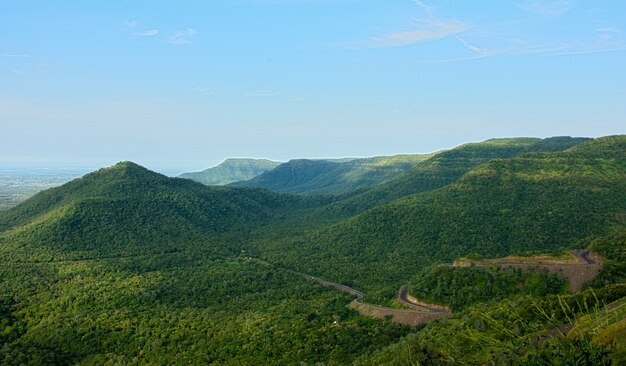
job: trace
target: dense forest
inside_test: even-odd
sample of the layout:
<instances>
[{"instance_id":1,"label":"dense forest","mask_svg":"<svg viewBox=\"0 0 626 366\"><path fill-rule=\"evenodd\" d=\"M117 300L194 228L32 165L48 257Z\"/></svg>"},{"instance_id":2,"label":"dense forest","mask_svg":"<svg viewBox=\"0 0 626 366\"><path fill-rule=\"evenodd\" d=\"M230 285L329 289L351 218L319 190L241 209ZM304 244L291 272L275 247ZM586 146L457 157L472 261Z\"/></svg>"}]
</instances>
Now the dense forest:
<instances>
[{"instance_id":1,"label":"dense forest","mask_svg":"<svg viewBox=\"0 0 626 366\"><path fill-rule=\"evenodd\" d=\"M424 156L402 156L387 160L297 161L266 169L257 181L273 182L276 192L258 187L208 186L182 178L167 178L128 161L101 169L56 188L43 191L16 207L0 213L0 364L320 364L403 365L426 364L620 364L626 361L626 135L600 138L494 139ZM447 264L463 256L492 258L525 253L561 252L590 247L602 258L603 270L582 292L568 293L564 279L557 274L492 267L452 267ZM295 271L344 284L365 292L364 302L399 308L395 298L400 285L409 284L409 292L421 300L449 306L454 314L417 328L364 316L347 306L355 297L306 280ZM301 195L281 193L293 189ZM297 169L297 176L284 169Z\"/></svg>"}]
</instances>

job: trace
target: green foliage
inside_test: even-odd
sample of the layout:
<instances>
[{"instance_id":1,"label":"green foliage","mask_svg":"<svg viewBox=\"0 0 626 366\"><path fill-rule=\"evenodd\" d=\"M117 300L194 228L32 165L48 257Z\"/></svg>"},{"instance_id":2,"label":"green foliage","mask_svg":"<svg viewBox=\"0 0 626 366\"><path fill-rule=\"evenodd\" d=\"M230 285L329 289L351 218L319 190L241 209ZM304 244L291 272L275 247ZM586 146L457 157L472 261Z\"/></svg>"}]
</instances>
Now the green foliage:
<instances>
[{"instance_id":1,"label":"green foliage","mask_svg":"<svg viewBox=\"0 0 626 366\"><path fill-rule=\"evenodd\" d=\"M479 267L475 266L455 268L448 266L436 266L415 277L410 286L411 293L420 299L440 304L449 305L453 311L458 311L470 305L478 303L498 300L515 295L525 294L539 297L544 295L562 293L567 290L567 282L555 275L539 271L529 271L523 272L519 269L506 269L495 267Z\"/></svg>"},{"instance_id":2,"label":"green foliage","mask_svg":"<svg viewBox=\"0 0 626 366\"><path fill-rule=\"evenodd\" d=\"M603 254L603 267L600 273L594 280L592 285L598 287L614 283L622 283L626 282L626 225L624 225L624 216L619 219L623 223L615 227L608 235L597 238L592 241L592 247L598 252Z\"/></svg>"},{"instance_id":3,"label":"green foliage","mask_svg":"<svg viewBox=\"0 0 626 366\"><path fill-rule=\"evenodd\" d=\"M624 217L626 206L626 135L620 145L610 145L622 152L608 151L606 156L599 155L587 156L585 151L594 150L595 144L604 145L603 138L583 143L591 146L580 150L549 153L534 153L509 159L495 159L470 171L455 183L437 190L415 194L369 210L362 214L319 230L311 230L291 239L259 242L259 252L270 262L353 286L387 298L402 284L407 282L414 274L435 263L449 262L472 253L493 258L536 250L547 251L587 247L594 238L606 235Z\"/></svg>"},{"instance_id":4,"label":"green foliage","mask_svg":"<svg viewBox=\"0 0 626 366\"><path fill-rule=\"evenodd\" d=\"M431 154L423 155L401 155L386 157L378 157L358 159L334 160L311 160L299 159L290 161L247 181L235 183L233 185L258 187L265 188L278 192L302 194L331 194L335 195L342 194L362 188L373 186L393 179L432 156Z\"/></svg>"},{"instance_id":5,"label":"green foliage","mask_svg":"<svg viewBox=\"0 0 626 366\"><path fill-rule=\"evenodd\" d=\"M11 210L0 212L0 364L299 364L350 364L359 356L364 364L541 363L548 361L601 363L623 359L623 349L594 337L616 340L623 330L620 320L595 335L563 338L564 328L626 295L624 258L626 215L626 136L617 136L583 142L579 139L500 139L465 145L420 162L402 158L369 162L360 168L357 161L327 162L303 169L304 176L315 180L316 187L351 188L374 184L379 185L340 196L291 196L256 188L208 187L188 180L168 178L128 162L95 172L57 188L44 191ZM483 268L450 269L433 265L469 255L495 257L539 251L556 252L590 245L603 256L606 266L590 290L573 295L553 296L547 294L562 291L562 282L545 274ZM300 271L367 291L366 301L383 304L395 296L399 286L410 281L418 297L446 303L461 311L411 333L409 327L363 317L345 307L352 297L306 281L280 268ZM406 168L404 164L413 165L412 171L380 185ZM354 170L334 170L351 162Z\"/></svg>"},{"instance_id":6,"label":"green foliage","mask_svg":"<svg viewBox=\"0 0 626 366\"><path fill-rule=\"evenodd\" d=\"M30 254L30 258L45 261L73 258L77 259L99 257L139 255L175 251L182 245L189 243L207 246L218 252L238 253L239 247L226 247L217 237L235 232L240 237L244 237L251 228L284 217L287 213L319 204L314 198L291 197L253 188L209 187L184 179L172 179L150 171L131 163L121 163L110 168L102 169L62 186L42 192L11 210L0 213L0 240L9 244L0 248L0 256L14 257L14 251Z\"/></svg>"},{"instance_id":7,"label":"green foliage","mask_svg":"<svg viewBox=\"0 0 626 366\"><path fill-rule=\"evenodd\" d=\"M418 193L430 191L440 188L455 182L470 170L493 159L512 158L525 153L561 151L588 140L584 138L554 137L545 139L527 138L493 139L478 143L468 143L447 151L440 152L429 159L416 165L410 170L391 181L363 190L355 191L347 194L339 201L327 210L345 215L356 214L403 197Z\"/></svg>"},{"instance_id":8,"label":"green foliage","mask_svg":"<svg viewBox=\"0 0 626 366\"><path fill-rule=\"evenodd\" d=\"M587 291L571 295L548 296L542 299L521 296L492 303L473 306L447 319L443 319L430 324L420 331L407 337L402 341L374 354L360 358L355 364L362 365L413 365L421 363L435 365L471 364L495 364L530 365L560 364L607 365L618 356L616 350L599 344L593 344L591 340L592 334L579 338L565 338L566 333L577 318L604 312L604 305L626 296L626 285L612 286L594 291Z\"/></svg>"},{"instance_id":9,"label":"green foliage","mask_svg":"<svg viewBox=\"0 0 626 366\"><path fill-rule=\"evenodd\" d=\"M362 352L377 349L396 340L407 333L408 327L361 317L345 306L351 298L286 273L241 260L221 260L199 259L192 251L183 255L164 255L141 258L113 259L40 265L48 274L36 276L17 267L2 268L2 293L12 295L11 301L0 303L0 364L42 363L46 364L71 363L99 364L118 359L131 364L213 363L244 364L294 364L301 361L314 363L320 361L336 364L346 364ZM37 296L30 295L36 289Z\"/></svg>"},{"instance_id":10,"label":"green foliage","mask_svg":"<svg viewBox=\"0 0 626 366\"><path fill-rule=\"evenodd\" d=\"M282 163L261 159L233 159L231 158L224 161L217 166L199 172L187 173L182 173L179 177L193 180L206 185L225 185L234 182L248 180L276 167Z\"/></svg>"}]
</instances>

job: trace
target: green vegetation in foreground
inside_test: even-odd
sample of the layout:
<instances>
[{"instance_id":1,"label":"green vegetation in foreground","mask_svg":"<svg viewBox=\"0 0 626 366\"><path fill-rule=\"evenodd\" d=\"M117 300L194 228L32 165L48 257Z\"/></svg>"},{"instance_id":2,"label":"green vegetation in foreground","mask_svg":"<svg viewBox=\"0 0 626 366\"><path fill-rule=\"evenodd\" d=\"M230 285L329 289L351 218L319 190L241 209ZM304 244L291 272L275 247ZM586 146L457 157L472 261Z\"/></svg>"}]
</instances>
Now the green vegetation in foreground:
<instances>
[{"instance_id":1,"label":"green vegetation in foreground","mask_svg":"<svg viewBox=\"0 0 626 366\"><path fill-rule=\"evenodd\" d=\"M264 159L241 159L229 158L216 166L199 172L183 173L179 177L193 180L206 185L225 185L231 183L250 179L276 167L282 163Z\"/></svg>"},{"instance_id":2,"label":"green vegetation in foreground","mask_svg":"<svg viewBox=\"0 0 626 366\"><path fill-rule=\"evenodd\" d=\"M382 351L360 358L355 365L444 365L467 364L475 365L496 364L527 365L565 364L594 365L624 364L624 339L611 336L605 344L600 340L607 327L603 326L586 333L574 333L566 337L569 328L579 320L586 325L588 318L603 319L608 309L616 305L611 302L621 299L620 304L626 295L626 285L620 284L593 291L589 290L571 295L548 296L541 299L525 296L516 297L493 303L473 306L446 319L438 320Z\"/></svg>"},{"instance_id":3,"label":"green vegetation in foreground","mask_svg":"<svg viewBox=\"0 0 626 366\"><path fill-rule=\"evenodd\" d=\"M325 362L331 364L347 364L361 354L389 345L408 332L408 327L362 317L345 306L352 299L343 294L302 280L298 277L246 261L203 258L192 250L175 254L144 257L25 265L16 263L0 267L0 345L0 365L32 364L205 364L289 364Z\"/></svg>"},{"instance_id":4,"label":"green vegetation in foreground","mask_svg":"<svg viewBox=\"0 0 626 366\"><path fill-rule=\"evenodd\" d=\"M328 194L337 195L353 191L357 189L373 186L392 180L421 162L433 156L434 154L402 155L356 159L336 160L310 160L304 159L292 160L247 181L234 183L233 185L266 188L277 192L301 194Z\"/></svg>"}]
</instances>

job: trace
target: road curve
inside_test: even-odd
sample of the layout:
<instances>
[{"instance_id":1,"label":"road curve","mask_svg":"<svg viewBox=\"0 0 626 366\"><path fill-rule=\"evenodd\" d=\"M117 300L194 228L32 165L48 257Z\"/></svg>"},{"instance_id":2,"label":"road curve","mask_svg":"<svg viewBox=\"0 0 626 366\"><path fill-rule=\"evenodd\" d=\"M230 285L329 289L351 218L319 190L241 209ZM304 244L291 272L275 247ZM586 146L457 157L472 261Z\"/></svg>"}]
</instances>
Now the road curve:
<instances>
[{"instance_id":1,"label":"road curve","mask_svg":"<svg viewBox=\"0 0 626 366\"><path fill-rule=\"evenodd\" d=\"M591 253L590 249L584 249L586 250L579 251L575 251L573 254L577 257L584 261L587 265L598 264L598 262L593 259L590 255Z\"/></svg>"},{"instance_id":2,"label":"road curve","mask_svg":"<svg viewBox=\"0 0 626 366\"><path fill-rule=\"evenodd\" d=\"M400 289L398 296L398 301L402 304L406 306L418 309L422 309L429 312L434 313L439 313L443 314L450 315L451 313L450 309L446 307L433 304L427 303L420 301L413 297L408 294L408 285L404 284Z\"/></svg>"},{"instance_id":3,"label":"road curve","mask_svg":"<svg viewBox=\"0 0 626 366\"><path fill-rule=\"evenodd\" d=\"M400 301L402 303L414 309L396 309L367 303L363 301L365 294L362 292L345 285L324 280L307 274L285 269L289 273L300 276L308 280L323 286L333 287L335 289L357 297L348 306L353 309L357 310L360 314L365 316L389 320L393 322L414 326L426 323L441 317L451 315L451 312L446 308L439 308L435 305L422 303L408 295L407 285L402 286L400 293L404 295L398 298L404 298L406 302Z\"/></svg>"}]
</instances>

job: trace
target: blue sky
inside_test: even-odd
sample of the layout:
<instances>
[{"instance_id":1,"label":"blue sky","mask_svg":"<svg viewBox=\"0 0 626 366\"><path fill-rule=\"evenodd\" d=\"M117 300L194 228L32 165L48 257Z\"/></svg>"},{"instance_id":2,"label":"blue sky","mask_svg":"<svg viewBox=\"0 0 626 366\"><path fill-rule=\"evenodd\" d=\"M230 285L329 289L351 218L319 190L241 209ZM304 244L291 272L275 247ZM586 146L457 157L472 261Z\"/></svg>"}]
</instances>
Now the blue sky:
<instances>
[{"instance_id":1,"label":"blue sky","mask_svg":"<svg viewBox=\"0 0 626 366\"><path fill-rule=\"evenodd\" d=\"M0 2L0 164L61 164L106 165L122 160L132 160L153 168L201 169L229 157L262 157L280 160L307 157L369 156L431 151L492 137L573 135L590 137L626 132L626 1L526 0L494 1L340 0L257 0L56 2L23 0Z\"/></svg>"}]
</instances>

